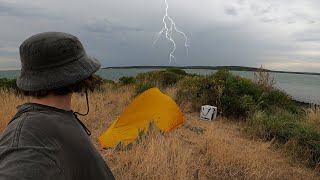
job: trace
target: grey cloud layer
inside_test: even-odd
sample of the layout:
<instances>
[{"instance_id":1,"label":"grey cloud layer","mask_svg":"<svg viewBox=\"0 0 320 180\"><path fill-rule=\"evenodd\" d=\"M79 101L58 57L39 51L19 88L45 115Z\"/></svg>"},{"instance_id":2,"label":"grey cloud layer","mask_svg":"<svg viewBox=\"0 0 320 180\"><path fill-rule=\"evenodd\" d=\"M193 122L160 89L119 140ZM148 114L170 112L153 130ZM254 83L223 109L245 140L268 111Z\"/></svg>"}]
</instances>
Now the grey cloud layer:
<instances>
[{"instance_id":1,"label":"grey cloud layer","mask_svg":"<svg viewBox=\"0 0 320 180\"><path fill-rule=\"evenodd\" d=\"M180 28L188 35L191 45L190 56L187 56L184 47L184 38L178 34L173 34L177 43L177 50L175 54L177 60L173 65L236 65L257 66L264 64L275 69L282 69L284 64L293 62L291 68L298 62L306 62L311 66L312 62L318 68L320 54L316 52L320 41L320 30L318 26L320 15L318 11L320 4L315 0L298 1L294 0L270 0L266 1L246 0L168 0L170 14ZM31 0L0 1L0 23L5 24L0 35L0 69L16 68L19 61L18 47L22 41L33 34L44 31L64 31L74 34L80 38L89 54L98 57L104 66L147 65L168 65L172 44L162 36L156 45L152 47L155 35L162 27L162 17L164 13L164 4L163 0L152 1L148 0L121 0L117 1L107 0L102 1L98 0L88 1L83 0L55 1L44 0L35 2Z\"/></svg>"},{"instance_id":2,"label":"grey cloud layer","mask_svg":"<svg viewBox=\"0 0 320 180\"><path fill-rule=\"evenodd\" d=\"M101 20L94 20L90 22L84 26L85 29L90 32L105 33L113 33L131 31L142 31L142 29L140 28L136 28L122 25L114 23L113 23L107 19L103 19Z\"/></svg>"},{"instance_id":3,"label":"grey cloud layer","mask_svg":"<svg viewBox=\"0 0 320 180\"><path fill-rule=\"evenodd\" d=\"M0 2L0 16L12 16L20 18L29 19L35 18L36 19L42 18L55 19L64 18L58 14L50 13L50 9L49 7L45 7L41 8L37 7L29 6L25 4L21 4L4 2Z\"/></svg>"}]
</instances>

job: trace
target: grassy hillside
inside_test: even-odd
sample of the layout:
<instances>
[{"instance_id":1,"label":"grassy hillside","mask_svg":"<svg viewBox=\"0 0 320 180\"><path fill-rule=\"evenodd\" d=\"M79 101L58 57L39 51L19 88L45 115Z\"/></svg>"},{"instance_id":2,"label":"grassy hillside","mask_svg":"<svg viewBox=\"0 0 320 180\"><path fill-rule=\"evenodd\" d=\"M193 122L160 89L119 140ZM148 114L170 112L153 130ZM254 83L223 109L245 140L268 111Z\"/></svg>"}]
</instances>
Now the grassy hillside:
<instances>
[{"instance_id":1,"label":"grassy hillside","mask_svg":"<svg viewBox=\"0 0 320 180\"><path fill-rule=\"evenodd\" d=\"M114 149L102 150L100 152L112 170L117 179L209 179L293 179L317 179L318 174L311 169L305 167L289 158L283 150L274 148L271 142L265 142L257 140L253 140L246 135L244 123L231 122L224 119L220 119L214 122L210 122L199 120L198 113L191 113L183 107L186 121L185 125L176 130L172 133L164 137L157 134L153 134L146 140L127 151L118 151ZM108 91L90 94L90 99L91 113L82 119L92 132L91 138L97 148L101 149L97 139L121 113L125 107L132 100L134 90L134 86L124 86L117 88L112 88L108 85ZM0 133L15 112L15 106L29 100L17 98L14 94L0 91L0 115L2 119L0 126ZM73 96L73 104L76 110L85 111L85 98L78 96ZM175 99L176 90L173 88L168 88L164 91Z\"/></svg>"}]
</instances>

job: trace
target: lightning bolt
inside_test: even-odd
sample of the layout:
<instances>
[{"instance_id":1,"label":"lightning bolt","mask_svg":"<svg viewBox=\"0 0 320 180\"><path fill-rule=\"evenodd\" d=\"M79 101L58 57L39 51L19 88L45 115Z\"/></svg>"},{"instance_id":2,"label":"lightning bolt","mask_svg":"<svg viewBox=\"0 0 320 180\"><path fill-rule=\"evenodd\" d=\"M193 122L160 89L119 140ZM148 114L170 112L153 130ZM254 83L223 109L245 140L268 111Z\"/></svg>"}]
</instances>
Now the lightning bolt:
<instances>
[{"instance_id":1,"label":"lightning bolt","mask_svg":"<svg viewBox=\"0 0 320 180\"><path fill-rule=\"evenodd\" d=\"M170 60L169 64L171 64L172 60L176 61L176 57L173 55L176 49L176 44L172 36L173 32L174 31L184 36L185 40L185 43L184 43L186 50L186 51L189 56L189 50L190 46L188 44L188 39L185 33L180 30L179 29L173 20L168 14L169 4L168 6L167 0L164 0L166 5L165 11L165 15L164 15L162 20L163 24L163 28L156 34L156 38L153 44L153 46L154 46L161 36L163 34L165 34L165 37L173 44L173 48L170 54ZM167 25L166 19L170 20L169 21L169 23Z\"/></svg>"}]
</instances>

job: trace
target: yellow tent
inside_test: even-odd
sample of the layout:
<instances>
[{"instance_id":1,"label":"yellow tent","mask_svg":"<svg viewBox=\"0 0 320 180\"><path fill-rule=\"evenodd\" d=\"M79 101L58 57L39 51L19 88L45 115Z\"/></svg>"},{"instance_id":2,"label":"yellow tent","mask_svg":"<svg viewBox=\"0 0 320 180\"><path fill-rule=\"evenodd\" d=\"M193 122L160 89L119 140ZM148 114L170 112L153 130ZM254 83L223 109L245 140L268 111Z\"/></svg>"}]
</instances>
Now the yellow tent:
<instances>
[{"instance_id":1,"label":"yellow tent","mask_svg":"<svg viewBox=\"0 0 320 180\"><path fill-rule=\"evenodd\" d=\"M183 115L180 109L174 101L168 96L164 94L157 88L153 88L144 92L133 100L126 108L125 110L107 130L103 135L98 138L103 148L114 147L121 142L127 145L132 142L138 137L139 131L148 130L149 125L152 120L157 127L157 128L165 133L167 133L176 128L184 122Z\"/></svg>"}]
</instances>

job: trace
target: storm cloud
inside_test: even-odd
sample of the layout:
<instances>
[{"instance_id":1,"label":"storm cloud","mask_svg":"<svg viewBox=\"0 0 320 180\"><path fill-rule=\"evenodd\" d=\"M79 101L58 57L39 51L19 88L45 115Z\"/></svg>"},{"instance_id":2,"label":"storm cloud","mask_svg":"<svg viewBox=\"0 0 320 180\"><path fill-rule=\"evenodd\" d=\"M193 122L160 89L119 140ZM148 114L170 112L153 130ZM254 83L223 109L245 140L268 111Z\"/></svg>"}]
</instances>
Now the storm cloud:
<instances>
[{"instance_id":1,"label":"storm cloud","mask_svg":"<svg viewBox=\"0 0 320 180\"><path fill-rule=\"evenodd\" d=\"M172 35L176 41L177 49L174 55L178 59L170 65L182 66L195 65L227 65L258 66L263 65L267 68L279 70L298 71L320 71L320 55L318 51L320 44L319 12L320 4L317 0L300 1L296 0L226 0L168 0L169 6L169 14L175 21L177 26L187 34L191 48L188 56L184 46L184 37L177 33ZM82 0L54 1L44 0L40 1L24 0L0 0L0 21L1 25L0 42L0 69L20 69L18 49L23 40L36 33L47 31L61 31L74 34L81 40L89 54L101 60L103 66L154 65L169 65L169 53L174 45L162 35L158 42L153 46L156 35L163 27L162 19L165 12L165 5L163 0L152 1L148 0L120 0L116 1L108 0L101 1L97 0L88 1Z\"/></svg>"}]
</instances>

